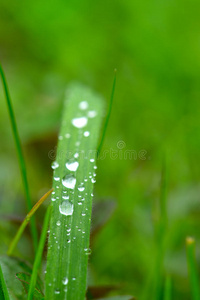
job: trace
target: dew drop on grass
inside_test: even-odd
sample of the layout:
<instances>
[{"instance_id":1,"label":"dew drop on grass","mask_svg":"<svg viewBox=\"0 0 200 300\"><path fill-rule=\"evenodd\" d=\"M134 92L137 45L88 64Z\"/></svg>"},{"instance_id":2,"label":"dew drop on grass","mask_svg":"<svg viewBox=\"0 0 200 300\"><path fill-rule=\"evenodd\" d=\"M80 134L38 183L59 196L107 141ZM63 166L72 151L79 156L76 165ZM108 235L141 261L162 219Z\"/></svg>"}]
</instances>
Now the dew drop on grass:
<instances>
[{"instance_id":1,"label":"dew drop on grass","mask_svg":"<svg viewBox=\"0 0 200 300\"><path fill-rule=\"evenodd\" d=\"M65 136L66 138L70 138L72 136L68 133L66 133Z\"/></svg>"},{"instance_id":2,"label":"dew drop on grass","mask_svg":"<svg viewBox=\"0 0 200 300\"><path fill-rule=\"evenodd\" d=\"M72 119L72 123L74 127L78 128L82 128L86 126L88 121L89 120L85 117L78 117L80 118L76 118Z\"/></svg>"},{"instance_id":3,"label":"dew drop on grass","mask_svg":"<svg viewBox=\"0 0 200 300\"><path fill-rule=\"evenodd\" d=\"M79 163L78 162L74 160L71 160L66 163L66 168L71 171L76 171L79 165Z\"/></svg>"},{"instance_id":4,"label":"dew drop on grass","mask_svg":"<svg viewBox=\"0 0 200 300\"><path fill-rule=\"evenodd\" d=\"M55 290L55 294L60 294L60 290L56 289L58 290Z\"/></svg>"},{"instance_id":5,"label":"dew drop on grass","mask_svg":"<svg viewBox=\"0 0 200 300\"><path fill-rule=\"evenodd\" d=\"M95 160L94 159L90 159L90 162L94 162Z\"/></svg>"},{"instance_id":6,"label":"dew drop on grass","mask_svg":"<svg viewBox=\"0 0 200 300\"><path fill-rule=\"evenodd\" d=\"M63 285L67 285L68 283L68 278L66 277L64 277L62 281Z\"/></svg>"},{"instance_id":7,"label":"dew drop on grass","mask_svg":"<svg viewBox=\"0 0 200 300\"><path fill-rule=\"evenodd\" d=\"M73 213L73 204L71 202L67 201L63 201L59 206L59 210L61 214L68 216L68 215L72 215Z\"/></svg>"},{"instance_id":8,"label":"dew drop on grass","mask_svg":"<svg viewBox=\"0 0 200 300\"><path fill-rule=\"evenodd\" d=\"M77 154L76 152L74 155L74 158L78 158L79 156L78 152Z\"/></svg>"},{"instance_id":9,"label":"dew drop on grass","mask_svg":"<svg viewBox=\"0 0 200 300\"><path fill-rule=\"evenodd\" d=\"M52 201L56 201L56 198L52 197L51 200Z\"/></svg>"},{"instance_id":10,"label":"dew drop on grass","mask_svg":"<svg viewBox=\"0 0 200 300\"><path fill-rule=\"evenodd\" d=\"M84 191L85 189L85 187L83 186L79 186L78 189L80 192Z\"/></svg>"},{"instance_id":11,"label":"dew drop on grass","mask_svg":"<svg viewBox=\"0 0 200 300\"><path fill-rule=\"evenodd\" d=\"M85 131L84 134L85 137L87 137L91 134L90 133L89 131Z\"/></svg>"},{"instance_id":12,"label":"dew drop on grass","mask_svg":"<svg viewBox=\"0 0 200 300\"><path fill-rule=\"evenodd\" d=\"M97 114L97 112L93 110L92 110L88 112L88 117L90 118L94 118Z\"/></svg>"},{"instance_id":13,"label":"dew drop on grass","mask_svg":"<svg viewBox=\"0 0 200 300\"><path fill-rule=\"evenodd\" d=\"M54 178L55 181L60 181L60 177L56 176Z\"/></svg>"},{"instance_id":14,"label":"dew drop on grass","mask_svg":"<svg viewBox=\"0 0 200 300\"><path fill-rule=\"evenodd\" d=\"M56 224L58 226L62 225L60 224L62 223L58 220Z\"/></svg>"},{"instance_id":15,"label":"dew drop on grass","mask_svg":"<svg viewBox=\"0 0 200 300\"><path fill-rule=\"evenodd\" d=\"M79 108L82 110L86 110L88 107L88 102L86 101L82 101L81 103L80 101Z\"/></svg>"},{"instance_id":16,"label":"dew drop on grass","mask_svg":"<svg viewBox=\"0 0 200 300\"><path fill-rule=\"evenodd\" d=\"M69 174L65 176L62 180L63 187L64 185L65 187L70 189L74 189L74 188L76 184L76 178L71 174Z\"/></svg>"},{"instance_id":17,"label":"dew drop on grass","mask_svg":"<svg viewBox=\"0 0 200 300\"><path fill-rule=\"evenodd\" d=\"M95 183L96 181L93 177L91 180L92 183Z\"/></svg>"},{"instance_id":18,"label":"dew drop on grass","mask_svg":"<svg viewBox=\"0 0 200 300\"><path fill-rule=\"evenodd\" d=\"M59 164L55 161L51 164L51 168L54 169L58 168L59 166Z\"/></svg>"},{"instance_id":19,"label":"dew drop on grass","mask_svg":"<svg viewBox=\"0 0 200 300\"><path fill-rule=\"evenodd\" d=\"M84 249L85 255L90 255L91 253L91 249L90 248L86 248Z\"/></svg>"}]
</instances>

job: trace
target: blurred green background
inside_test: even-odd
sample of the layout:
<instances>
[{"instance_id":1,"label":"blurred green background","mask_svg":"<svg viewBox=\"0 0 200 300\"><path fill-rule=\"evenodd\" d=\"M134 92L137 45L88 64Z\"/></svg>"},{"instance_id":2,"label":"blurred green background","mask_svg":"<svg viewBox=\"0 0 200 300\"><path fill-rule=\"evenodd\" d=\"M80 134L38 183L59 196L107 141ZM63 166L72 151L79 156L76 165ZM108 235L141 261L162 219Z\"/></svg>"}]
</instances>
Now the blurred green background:
<instances>
[{"instance_id":1,"label":"blurred green background","mask_svg":"<svg viewBox=\"0 0 200 300\"><path fill-rule=\"evenodd\" d=\"M160 278L162 287L167 275L172 279L172 299L190 299L190 289L188 280L185 241L187 235L195 236L197 243L197 262L200 267L200 173L199 160L200 138L200 20L199 16L200 4L197 0L113 1L100 0L94 1L63 0L51 1L0 1L0 60L6 73L21 138L25 154L32 197L36 202L51 186L52 177L50 152L55 152L62 110L63 96L68 83L75 80L88 85L104 96L108 104L112 85L114 68L118 69L114 103L103 151L112 149L123 154L114 159L108 154L104 159L99 160L94 202L112 199L116 202L116 209L111 218L95 238L92 244L89 282L93 285L113 284L120 287L120 292L134 295L141 299L156 299L155 291L158 284L156 279L159 244L156 234L156 225L159 218L159 203L161 184L162 157L166 157L168 178L167 183L167 201L168 223L164 241L165 254ZM19 169L5 101L1 85L0 92L0 131L1 135L0 174L1 253L5 254L7 246L17 227L9 220L24 217L26 211ZM19 254L29 260L31 259L31 241L23 238L18 247ZM123 155L126 150L134 150L138 159L128 159ZM42 224L45 209L44 205L37 214L38 224ZM145 150L145 159L139 159L138 154L141 150Z\"/></svg>"}]
</instances>

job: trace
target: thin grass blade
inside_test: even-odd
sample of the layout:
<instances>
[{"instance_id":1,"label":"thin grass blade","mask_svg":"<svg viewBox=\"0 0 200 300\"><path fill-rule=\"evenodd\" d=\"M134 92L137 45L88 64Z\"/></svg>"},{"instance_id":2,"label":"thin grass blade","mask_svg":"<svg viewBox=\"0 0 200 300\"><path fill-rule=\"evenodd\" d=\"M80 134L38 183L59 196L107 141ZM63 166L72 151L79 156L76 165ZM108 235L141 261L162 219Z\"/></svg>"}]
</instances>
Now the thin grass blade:
<instances>
[{"instance_id":1,"label":"thin grass blade","mask_svg":"<svg viewBox=\"0 0 200 300\"><path fill-rule=\"evenodd\" d=\"M186 240L187 259L188 265L188 269L190 284L192 298L190 299L195 300L199 300L200 298L200 294L199 281L197 269L197 263L195 257L195 242L194 238L190 237L187 237Z\"/></svg>"},{"instance_id":2,"label":"thin grass blade","mask_svg":"<svg viewBox=\"0 0 200 300\"><path fill-rule=\"evenodd\" d=\"M14 139L16 145L16 149L18 157L21 174L26 200L27 207L28 211L30 211L32 207L32 203L30 195L28 182L27 177L26 166L24 158L17 126L14 113L12 106L11 100L7 84L4 72L2 67L0 63L0 75L1 77L4 90L7 103L8 110ZM36 252L37 248L37 230L35 218L33 217L30 222L31 232L33 240L33 244L35 252Z\"/></svg>"}]
</instances>

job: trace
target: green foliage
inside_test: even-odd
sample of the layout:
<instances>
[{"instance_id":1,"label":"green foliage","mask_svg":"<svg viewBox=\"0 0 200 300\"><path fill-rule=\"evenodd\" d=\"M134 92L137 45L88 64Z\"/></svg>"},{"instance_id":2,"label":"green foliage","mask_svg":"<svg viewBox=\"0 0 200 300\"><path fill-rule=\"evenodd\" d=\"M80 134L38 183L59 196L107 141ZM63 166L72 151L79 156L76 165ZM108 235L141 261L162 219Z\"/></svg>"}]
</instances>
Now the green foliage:
<instances>
[{"instance_id":1,"label":"green foliage","mask_svg":"<svg viewBox=\"0 0 200 300\"><path fill-rule=\"evenodd\" d=\"M103 109L103 103L101 97L95 94L88 88L77 85L72 85L67 92L65 104L63 111L62 122L60 132L56 160L52 166L54 169L52 201L52 207L47 262L46 287L46 299L75 299L80 300L84 299L86 290L86 281L88 257L91 251L89 247L91 217L93 189L96 173L96 157L97 153L96 149L98 140Z\"/></svg>"}]
</instances>

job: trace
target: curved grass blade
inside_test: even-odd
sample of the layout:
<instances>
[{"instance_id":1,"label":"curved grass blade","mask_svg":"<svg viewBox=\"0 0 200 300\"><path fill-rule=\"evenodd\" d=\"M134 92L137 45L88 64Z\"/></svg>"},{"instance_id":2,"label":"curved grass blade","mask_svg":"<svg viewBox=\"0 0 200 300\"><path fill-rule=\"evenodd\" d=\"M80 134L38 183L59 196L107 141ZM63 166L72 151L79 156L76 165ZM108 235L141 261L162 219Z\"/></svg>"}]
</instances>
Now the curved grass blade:
<instances>
[{"instance_id":1,"label":"curved grass blade","mask_svg":"<svg viewBox=\"0 0 200 300\"><path fill-rule=\"evenodd\" d=\"M39 243L38 249L36 255L35 261L34 262L32 274L31 278L30 285L28 293L28 300L32 300L34 295L36 282L37 280L37 275L39 267L40 267L42 256L43 251L46 239L47 232L49 224L50 214L50 209L51 207L49 206L46 213L42 231L41 236Z\"/></svg>"},{"instance_id":2,"label":"curved grass blade","mask_svg":"<svg viewBox=\"0 0 200 300\"><path fill-rule=\"evenodd\" d=\"M50 224L50 230L47 261L46 288L46 299L73 299L80 300L85 299L87 270L88 257L90 253L89 245L93 187L95 180L96 166L95 162L97 154L96 148L99 135L103 109L103 102L100 96L96 95L88 88L78 85L73 85L68 91L64 109L62 123L60 133L56 160L53 164L54 172L53 183L54 191L52 194L52 210Z\"/></svg>"},{"instance_id":3,"label":"curved grass blade","mask_svg":"<svg viewBox=\"0 0 200 300\"><path fill-rule=\"evenodd\" d=\"M28 211L30 211L32 207L32 203L30 195L27 177L26 168L25 162L23 154L18 131L14 113L11 102L11 100L6 80L1 63L0 65L0 75L1 77L7 103L8 110L12 129L18 157L22 180L22 184L23 183L26 200ZM37 230L36 225L35 218L33 217L30 222L32 238L33 238L33 244L35 252L36 252L37 248Z\"/></svg>"},{"instance_id":4,"label":"curved grass blade","mask_svg":"<svg viewBox=\"0 0 200 300\"><path fill-rule=\"evenodd\" d=\"M21 236L25 229L31 218L34 214L36 211L40 206L48 197L52 192L54 190L52 189L49 191L38 201L27 215L26 217L19 228L14 238L11 243L7 252L7 255L11 256Z\"/></svg>"},{"instance_id":5,"label":"curved grass blade","mask_svg":"<svg viewBox=\"0 0 200 300\"><path fill-rule=\"evenodd\" d=\"M113 102L115 89L116 81L116 75L117 71L115 68L114 73L114 77L112 89L111 94L109 105L108 111L107 114L105 121L104 128L103 126L103 131L100 143L99 144L97 152L97 156L99 156L100 153L102 148L105 137L106 132L108 125L108 123L110 118Z\"/></svg>"},{"instance_id":6,"label":"curved grass blade","mask_svg":"<svg viewBox=\"0 0 200 300\"><path fill-rule=\"evenodd\" d=\"M199 300L200 298L199 280L197 270L197 268L195 256L195 242L194 238L190 237L187 237L186 240L187 259L188 263L188 269L190 284L191 292L192 296L192 300Z\"/></svg>"}]
</instances>

